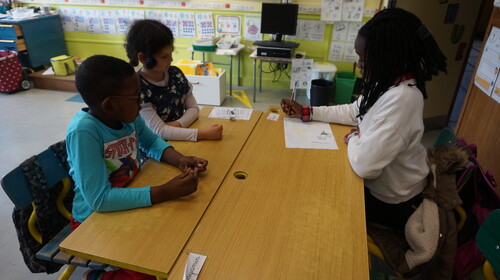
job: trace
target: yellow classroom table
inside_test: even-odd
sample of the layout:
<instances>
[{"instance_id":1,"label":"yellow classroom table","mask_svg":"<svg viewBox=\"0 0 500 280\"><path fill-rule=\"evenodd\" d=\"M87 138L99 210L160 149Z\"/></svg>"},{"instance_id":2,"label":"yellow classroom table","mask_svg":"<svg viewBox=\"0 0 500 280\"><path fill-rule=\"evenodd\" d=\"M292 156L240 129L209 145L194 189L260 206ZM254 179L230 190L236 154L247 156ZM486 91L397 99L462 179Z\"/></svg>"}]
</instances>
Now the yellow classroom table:
<instances>
[{"instance_id":1,"label":"yellow classroom table","mask_svg":"<svg viewBox=\"0 0 500 280\"><path fill-rule=\"evenodd\" d=\"M286 149L284 139L282 112L278 121L267 120L268 112L261 116L260 112L254 111L251 121L231 121L207 119L209 107L204 109L196 126L219 122L225 124L223 141L175 142L174 146L183 153L200 156L209 159L207 174L201 178L198 191L189 197L144 208L112 213L94 213L61 244L62 250L89 259L170 279L182 279L189 252L208 256L198 278L199 279L369 279L367 243L364 208L363 182L352 170L347 158L347 150L342 138L351 128L346 126L330 125L340 150ZM180 173L175 168L149 161L134 180L132 186L161 183ZM247 173L246 179L241 179L241 172Z\"/></svg>"},{"instance_id":2,"label":"yellow classroom table","mask_svg":"<svg viewBox=\"0 0 500 280\"><path fill-rule=\"evenodd\" d=\"M108 264L129 269L164 278L168 277L169 272L211 201L261 115L261 111L253 111L252 115L250 120L238 120L234 121L208 118L212 108L208 106L201 109L199 119L190 127L201 127L220 122L224 127L222 140L193 142L183 141L171 141L175 149L186 155L193 155L209 160L207 171L199 179L198 191L187 197L155 205L151 207L108 213L94 213L61 243L61 250L78 256ZM179 169L150 159L141 169L138 175L132 182L130 187L162 184L181 173Z\"/></svg>"},{"instance_id":3,"label":"yellow classroom table","mask_svg":"<svg viewBox=\"0 0 500 280\"><path fill-rule=\"evenodd\" d=\"M172 279L182 279L189 252L208 256L197 279L288 279L369 279L367 239L365 224L363 181L352 170L347 158L347 147L341 138L352 128L338 125L330 125L340 150L286 149L283 128L283 113L278 121L267 120L268 112L262 116L200 222L196 230L188 241L170 273ZM244 172L248 175L246 179L238 179L232 174Z\"/></svg>"}]
</instances>

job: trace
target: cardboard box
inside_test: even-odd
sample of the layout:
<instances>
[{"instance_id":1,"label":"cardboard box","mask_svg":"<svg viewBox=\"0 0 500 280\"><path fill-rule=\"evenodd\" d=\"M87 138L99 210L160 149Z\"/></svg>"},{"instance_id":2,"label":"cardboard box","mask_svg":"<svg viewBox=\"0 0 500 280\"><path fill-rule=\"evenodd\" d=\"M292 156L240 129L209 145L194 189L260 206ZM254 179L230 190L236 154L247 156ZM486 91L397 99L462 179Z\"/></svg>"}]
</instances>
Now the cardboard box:
<instances>
[{"instance_id":1,"label":"cardboard box","mask_svg":"<svg viewBox=\"0 0 500 280\"><path fill-rule=\"evenodd\" d=\"M222 74L216 77L212 76L190 75L186 75L187 78L191 83L193 87L193 94L198 104L203 105L209 105L220 106L226 98L226 72L223 70Z\"/></svg>"}]
</instances>

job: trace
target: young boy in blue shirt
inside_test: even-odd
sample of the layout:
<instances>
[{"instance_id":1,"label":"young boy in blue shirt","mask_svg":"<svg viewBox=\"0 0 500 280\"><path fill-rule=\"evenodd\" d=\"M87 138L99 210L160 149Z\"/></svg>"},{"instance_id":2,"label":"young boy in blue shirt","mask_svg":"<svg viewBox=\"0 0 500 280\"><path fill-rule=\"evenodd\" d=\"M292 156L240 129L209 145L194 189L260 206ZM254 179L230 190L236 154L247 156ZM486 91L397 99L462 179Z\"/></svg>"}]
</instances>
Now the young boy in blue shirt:
<instances>
[{"instance_id":1,"label":"young boy in blue shirt","mask_svg":"<svg viewBox=\"0 0 500 280\"><path fill-rule=\"evenodd\" d=\"M67 132L66 143L70 173L75 183L75 193L72 212L73 219L71 223L73 230L95 211L104 212L125 210L134 208L151 206L153 204L189 195L197 190L198 172L204 172L208 162L204 159L182 155L148 128L139 114L140 106L142 100L139 94L139 78L131 65L120 59L102 55L97 55L84 60L76 75L76 87L87 105L73 117ZM139 148L155 159L178 167L183 173L159 186L148 186L137 188L123 188L139 173ZM145 279L143 274L121 269L117 271L101 272L91 271L89 275L90 279L97 277L104 279Z\"/></svg>"}]
</instances>

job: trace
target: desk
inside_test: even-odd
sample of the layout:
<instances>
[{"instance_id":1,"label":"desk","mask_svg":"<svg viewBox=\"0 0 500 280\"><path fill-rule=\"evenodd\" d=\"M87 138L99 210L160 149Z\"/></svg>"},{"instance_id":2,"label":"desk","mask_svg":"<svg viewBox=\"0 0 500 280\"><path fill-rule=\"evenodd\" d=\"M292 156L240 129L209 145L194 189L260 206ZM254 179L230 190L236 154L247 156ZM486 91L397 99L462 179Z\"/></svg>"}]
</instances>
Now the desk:
<instances>
[{"instance_id":1,"label":"desk","mask_svg":"<svg viewBox=\"0 0 500 280\"><path fill-rule=\"evenodd\" d=\"M256 50L248 57L253 60L253 102L256 102L256 69L257 59L260 63L259 68L260 69L259 82L259 92L262 92L262 62L268 62L283 63L287 63L291 64L292 60L291 58L283 58L263 57L257 56L257 52Z\"/></svg>"},{"instance_id":2,"label":"desk","mask_svg":"<svg viewBox=\"0 0 500 280\"><path fill-rule=\"evenodd\" d=\"M191 142L185 141L171 141L175 149L186 155L194 155L207 159L209 163L206 173L200 176L199 184L197 192L187 197L163 203L156 204L151 207L108 213L94 213L61 243L61 249L74 255L133 270L165 278L168 274L216 192L261 115L261 111L253 111L251 120L247 121L241 120L234 121L208 118L212 107L206 106L201 110L199 119L194 123L193 127L200 127L215 123L224 124L223 140ZM180 170L169 165L150 160L141 169L137 177L133 181L130 187L161 184L180 174Z\"/></svg>"},{"instance_id":3,"label":"desk","mask_svg":"<svg viewBox=\"0 0 500 280\"><path fill-rule=\"evenodd\" d=\"M196 51L191 47L188 48L187 51L191 52L191 59L194 60L194 56L195 52L202 52L202 58L204 63L205 61L205 53L210 53L218 55L228 55L229 57L229 63L226 63L212 62L213 64L224 65L228 65L229 67L230 72L229 77L229 86L230 94L232 94L232 64L233 56L238 56L238 75L237 84L239 87L240 83L240 51L245 47L243 44L239 44L237 48L223 49L217 48L215 52Z\"/></svg>"},{"instance_id":4,"label":"desk","mask_svg":"<svg viewBox=\"0 0 500 280\"><path fill-rule=\"evenodd\" d=\"M351 128L346 126L331 125L340 150L285 149L282 114L279 121L266 120L269 112L262 116L217 193L176 263L171 273L171 279L181 279L189 252L208 256L198 279L369 279L368 258L365 223L363 182L352 170L347 158L347 148L341 139ZM248 178L240 180L232 176L237 170L248 173Z\"/></svg>"}]
</instances>

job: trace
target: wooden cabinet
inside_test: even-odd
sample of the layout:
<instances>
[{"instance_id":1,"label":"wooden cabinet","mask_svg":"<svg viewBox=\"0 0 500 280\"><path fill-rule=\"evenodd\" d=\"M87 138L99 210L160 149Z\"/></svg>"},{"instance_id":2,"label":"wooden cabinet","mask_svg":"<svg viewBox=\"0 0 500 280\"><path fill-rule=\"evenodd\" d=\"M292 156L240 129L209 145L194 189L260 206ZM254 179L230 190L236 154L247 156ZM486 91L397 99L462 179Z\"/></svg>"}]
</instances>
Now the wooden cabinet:
<instances>
[{"instance_id":1,"label":"wooden cabinet","mask_svg":"<svg viewBox=\"0 0 500 280\"><path fill-rule=\"evenodd\" d=\"M460 116L458 120L456 132L457 135L464 138L469 143L475 143L478 147L478 159L484 169L491 170L498 183L500 177L500 166L499 162L500 156L500 131L499 127L500 121L500 103L498 103L492 98L487 95L478 87L474 83L476 73L480 63L478 62L465 99ZM493 26L500 27L500 8L495 7L492 12L488 27L483 41L483 45L480 57L482 57L484 51L484 47ZM497 185L497 192L500 193L500 185Z\"/></svg>"},{"instance_id":2,"label":"wooden cabinet","mask_svg":"<svg viewBox=\"0 0 500 280\"><path fill-rule=\"evenodd\" d=\"M43 15L35 18L20 20L16 20L4 19L0 20L0 49L17 51L19 54L19 58L23 66L31 68L36 68L50 63L50 58L68 53L67 52L63 31L59 15Z\"/></svg>"}]
</instances>

